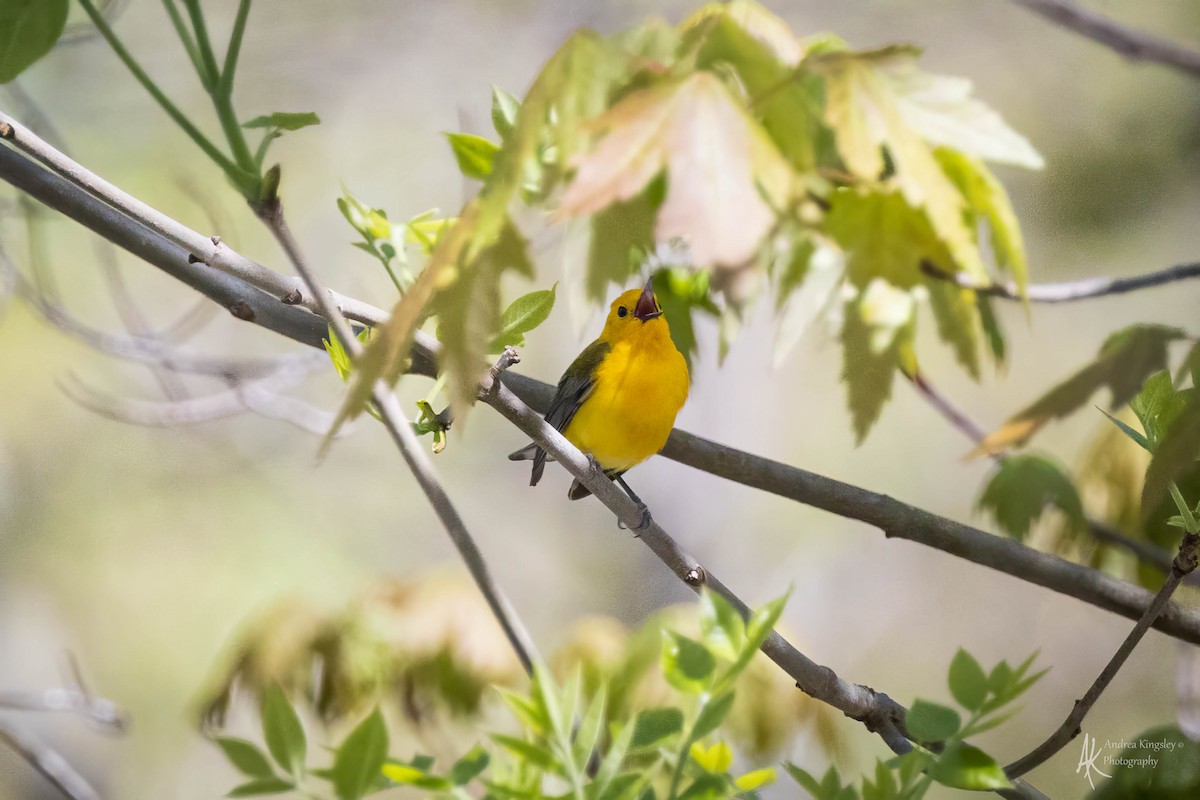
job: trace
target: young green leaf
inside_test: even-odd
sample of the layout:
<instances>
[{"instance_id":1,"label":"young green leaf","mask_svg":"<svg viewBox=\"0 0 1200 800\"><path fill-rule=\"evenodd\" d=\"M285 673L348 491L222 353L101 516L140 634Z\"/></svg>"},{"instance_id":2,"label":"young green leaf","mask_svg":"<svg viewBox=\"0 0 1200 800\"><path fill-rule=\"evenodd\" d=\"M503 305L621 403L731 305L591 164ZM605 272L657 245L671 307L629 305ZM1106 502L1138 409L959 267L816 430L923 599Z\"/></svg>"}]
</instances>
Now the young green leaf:
<instances>
[{"instance_id":1,"label":"young green leaf","mask_svg":"<svg viewBox=\"0 0 1200 800\"><path fill-rule=\"evenodd\" d=\"M382 775L397 785L407 785L442 792L448 791L454 788L454 784L449 780L445 778L429 774L425 770L415 766L389 762L381 768Z\"/></svg>"},{"instance_id":2,"label":"young green leaf","mask_svg":"<svg viewBox=\"0 0 1200 800\"><path fill-rule=\"evenodd\" d=\"M634 730L629 746L632 751L652 749L668 738L681 732L683 725L683 713L679 708L669 707L658 707L639 712L633 723Z\"/></svg>"},{"instance_id":3,"label":"young green leaf","mask_svg":"<svg viewBox=\"0 0 1200 800\"><path fill-rule=\"evenodd\" d=\"M463 133L446 133L445 135L450 144L461 173L468 178L484 181L491 175L496 155L500 149L498 145L480 136Z\"/></svg>"},{"instance_id":4,"label":"young green leaf","mask_svg":"<svg viewBox=\"0 0 1200 800\"><path fill-rule=\"evenodd\" d=\"M488 752L478 745L457 761L452 767L448 777L455 786L465 786L482 773L490 762L490 756Z\"/></svg>"},{"instance_id":5,"label":"young green leaf","mask_svg":"<svg viewBox=\"0 0 1200 800\"><path fill-rule=\"evenodd\" d=\"M514 300L504 311L500 319L500 331L490 343L488 352L498 352L508 345L518 346L524 344L524 334L532 331L545 322L553 309L556 298L557 281L550 290L540 290L528 293Z\"/></svg>"},{"instance_id":6,"label":"young green leaf","mask_svg":"<svg viewBox=\"0 0 1200 800\"><path fill-rule=\"evenodd\" d=\"M907 360L911 352L914 327L911 322L896 331L891 343L882 353L872 347L873 328L864 321L858 302L850 301L845 304L842 334L843 352L843 367L841 376L847 387L847 397L857 444L862 442L879 417L890 396L895 373L902 361Z\"/></svg>"},{"instance_id":7,"label":"young green leaf","mask_svg":"<svg viewBox=\"0 0 1200 800\"><path fill-rule=\"evenodd\" d=\"M300 777L304 774L307 751L305 733L298 716L296 712L278 684L273 684L264 691L261 715L263 735L269 751L278 765L293 776Z\"/></svg>"},{"instance_id":8,"label":"young green leaf","mask_svg":"<svg viewBox=\"0 0 1200 800\"><path fill-rule=\"evenodd\" d=\"M295 131L303 128L320 124L320 120L317 114L312 112L276 112L269 115L261 116L255 118L242 124L242 127L250 129L259 128L274 128L285 131Z\"/></svg>"},{"instance_id":9,"label":"young green leaf","mask_svg":"<svg viewBox=\"0 0 1200 800\"><path fill-rule=\"evenodd\" d=\"M940 146L934 153L944 170L966 199L972 221L986 221L991 233L992 248L997 266L1011 275L1020 295L1024 296L1028 281L1028 270L1023 239L1016 216L1003 185L996 178L982 163L959 151Z\"/></svg>"},{"instance_id":10,"label":"young green leaf","mask_svg":"<svg viewBox=\"0 0 1200 800\"><path fill-rule=\"evenodd\" d=\"M260 778L241 784L229 792L226 796L232 798L238 798L277 794L290 791L296 787L292 782L276 777Z\"/></svg>"},{"instance_id":11,"label":"young green leaf","mask_svg":"<svg viewBox=\"0 0 1200 800\"><path fill-rule=\"evenodd\" d=\"M452 280L433 297L432 308L438 316L438 336L443 345L439 364L448 376L448 392L456 422L461 425L476 397L478 385L491 337L501 328L500 281L503 275L510 270L532 278L533 268L528 256L527 242L513 224L509 223L502 227L498 238L471 260L457 263Z\"/></svg>"},{"instance_id":12,"label":"young green leaf","mask_svg":"<svg viewBox=\"0 0 1200 800\"><path fill-rule=\"evenodd\" d=\"M875 765L874 782L864 775L863 782L863 800L898 800L901 796L894 776L888 766L881 761L877 760Z\"/></svg>"},{"instance_id":13,"label":"young green leaf","mask_svg":"<svg viewBox=\"0 0 1200 800\"><path fill-rule=\"evenodd\" d=\"M577 764L586 764L591 757L600 742L606 716L607 687L602 684L590 703L576 731L573 745Z\"/></svg>"},{"instance_id":14,"label":"young green leaf","mask_svg":"<svg viewBox=\"0 0 1200 800\"><path fill-rule=\"evenodd\" d=\"M27 68L51 50L62 34L69 12L69 0L8 0L0 5L0 83L8 83L17 77Z\"/></svg>"},{"instance_id":15,"label":"young green leaf","mask_svg":"<svg viewBox=\"0 0 1200 800\"><path fill-rule=\"evenodd\" d=\"M716 662L710 651L702 644L673 632L664 632L661 662L664 674L668 682L679 691L691 694L700 694L708 688Z\"/></svg>"},{"instance_id":16,"label":"young green leaf","mask_svg":"<svg viewBox=\"0 0 1200 800\"><path fill-rule=\"evenodd\" d=\"M753 612L746 624L746 638L737 659L724 671L716 683L714 690L716 694L729 689L749 664L780 618L789 595L788 593L771 601Z\"/></svg>"},{"instance_id":17,"label":"young green leaf","mask_svg":"<svg viewBox=\"0 0 1200 800\"><path fill-rule=\"evenodd\" d=\"M500 686L494 686L497 692L521 725L529 732L539 734L546 732L551 728L551 724L542 705L530 697Z\"/></svg>"},{"instance_id":18,"label":"young green leaf","mask_svg":"<svg viewBox=\"0 0 1200 800\"><path fill-rule=\"evenodd\" d=\"M1098 409L1120 430L1130 439L1149 452L1153 452L1153 449L1148 439L1141 433L1103 409Z\"/></svg>"},{"instance_id":19,"label":"young green leaf","mask_svg":"<svg viewBox=\"0 0 1200 800\"><path fill-rule=\"evenodd\" d=\"M678 800L721 800L729 796L729 778L725 775L704 774L699 777L678 796Z\"/></svg>"},{"instance_id":20,"label":"young green leaf","mask_svg":"<svg viewBox=\"0 0 1200 800\"><path fill-rule=\"evenodd\" d=\"M221 749L227 759L238 771L247 776L257 778L274 777L274 772L269 762L257 745L243 739L231 737L217 737L213 740Z\"/></svg>"},{"instance_id":21,"label":"young green leaf","mask_svg":"<svg viewBox=\"0 0 1200 800\"><path fill-rule=\"evenodd\" d=\"M552 753L546 748L529 741L506 735L490 733L489 738L502 748L533 765L545 770L551 770L556 762Z\"/></svg>"},{"instance_id":22,"label":"young green leaf","mask_svg":"<svg viewBox=\"0 0 1200 800\"><path fill-rule=\"evenodd\" d=\"M736 659L744 645L745 635L745 621L733 606L721 596L707 587L701 594L699 604L700 626L704 642L712 652L722 658L732 661Z\"/></svg>"},{"instance_id":23,"label":"young green leaf","mask_svg":"<svg viewBox=\"0 0 1200 800\"><path fill-rule=\"evenodd\" d=\"M726 773L732 765L733 759L733 753L728 744L723 741L719 741L710 746L706 747L698 742L692 744L687 755L706 772L717 774Z\"/></svg>"},{"instance_id":24,"label":"young green leaf","mask_svg":"<svg viewBox=\"0 0 1200 800\"><path fill-rule=\"evenodd\" d=\"M734 782L738 790L745 792L753 792L766 786L773 784L777 779L777 774L775 770L771 768L762 768L742 775L736 778Z\"/></svg>"},{"instance_id":25,"label":"young green leaf","mask_svg":"<svg viewBox=\"0 0 1200 800\"><path fill-rule=\"evenodd\" d=\"M1141 422L1152 451L1156 449L1174 420L1186 406L1192 390L1179 391L1175 388L1168 371L1164 369L1148 377L1141 386L1140 390L1130 401L1130 407Z\"/></svg>"},{"instance_id":26,"label":"young green leaf","mask_svg":"<svg viewBox=\"0 0 1200 800\"><path fill-rule=\"evenodd\" d=\"M466 247L477 211L477 205L473 200L465 207L458 221L441 238L422 272L395 306L387 322L377 328L356 366L347 395L322 444L322 451L327 449L342 425L358 416L367 406L378 380L383 379L389 386L396 383L405 366L419 323L425 318L432 298L455 270Z\"/></svg>"},{"instance_id":27,"label":"young green leaf","mask_svg":"<svg viewBox=\"0 0 1200 800\"><path fill-rule=\"evenodd\" d=\"M1159 441L1146 474L1141 501L1143 515L1148 517L1167 495L1172 483L1194 468L1200 456L1200 389L1189 389L1190 401L1176 414Z\"/></svg>"},{"instance_id":28,"label":"young green leaf","mask_svg":"<svg viewBox=\"0 0 1200 800\"><path fill-rule=\"evenodd\" d=\"M1159 325L1132 325L1109 336L1095 360L1052 389L984 439L970 455L999 454L1011 447L1023 444L1050 420L1066 416L1085 404L1094 393L1105 386L1111 390L1111 407L1122 406L1136 395L1146 378L1167 367L1167 344L1186 336L1181 329Z\"/></svg>"},{"instance_id":29,"label":"young green leaf","mask_svg":"<svg viewBox=\"0 0 1200 800\"><path fill-rule=\"evenodd\" d=\"M520 101L513 95L501 87L493 85L492 94L491 119L495 130L502 140L507 139L515 126L520 107Z\"/></svg>"},{"instance_id":30,"label":"young green leaf","mask_svg":"<svg viewBox=\"0 0 1200 800\"><path fill-rule=\"evenodd\" d=\"M1010 788L1011 785L1002 768L992 757L976 747L965 744L956 744L946 749L938 758L929 770L930 776L937 782L950 787L969 790L989 790Z\"/></svg>"},{"instance_id":31,"label":"young green leaf","mask_svg":"<svg viewBox=\"0 0 1200 800\"><path fill-rule=\"evenodd\" d=\"M1043 457L1031 455L1008 456L999 463L978 501L977 508L991 513L1000 527L1011 536L1022 541L1047 507L1054 507L1065 513L1073 526L1082 527L1085 523L1081 500L1073 483L1057 464Z\"/></svg>"},{"instance_id":32,"label":"young green leaf","mask_svg":"<svg viewBox=\"0 0 1200 800\"><path fill-rule=\"evenodd\" d=\"M951 662L948 679L950 690L956 701L965 708L972 711L978 710L986 698L988 691L988 680L977 660L963 648L959 648Z\"/></svg>"},{"instance_id":33,"label":"young green leaf","mask_svg":"<svg viewBox=\"0 0 1200 800\"><path fill-rule=\"evenodd\" d=\"M952 709L941 705L918 699L912 705L905 716L905 725L909 733L915 740L927 743L944 741L955 734L961 726L961 719L958 713Z\"/></svg>"},{"instance_id":34,"label":"young green leaf","mask_svg":"<svg viewBox=\"0 0 1200 800\"><path fill-rule=\"evenodd\" d=\"M339 800L358 800L376 784L387 757L388 743L388 732L380 709L376 707L346 738L337 751L331 771L331 780Z\"/></svg>"},{"instance_id":35,"label":"young green leaf","mask_svg":"<svg viewBox=\"0 0 1200 800\"><path fill-rule=\"evenodd\" d=\"M707 700L702 706L690 733L691 740L699 740L716 731L728 715L734 704L735 694L734 690L729 690Z\"/></svg>"},{"instance_id":36,"label":"young green leaf","mask_svg":"<svg viewBox=\"0 0 1200 800\"><path fill-rule=\"evenodd\" d=\"M615 735L612 742L602 760L599 768L593 781L597 794L602 794L618 773L625 759L636 732L636 722L627 722L621 727L620 732Z\"/></svg>"}]
</instances>

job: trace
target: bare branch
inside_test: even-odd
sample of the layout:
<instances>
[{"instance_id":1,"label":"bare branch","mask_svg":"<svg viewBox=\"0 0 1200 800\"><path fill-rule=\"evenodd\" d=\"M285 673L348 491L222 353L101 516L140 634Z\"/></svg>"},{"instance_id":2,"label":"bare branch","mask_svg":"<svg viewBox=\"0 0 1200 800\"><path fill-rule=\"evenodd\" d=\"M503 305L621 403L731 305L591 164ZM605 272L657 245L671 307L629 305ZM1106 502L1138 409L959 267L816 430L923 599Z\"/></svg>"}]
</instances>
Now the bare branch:
<instances>
[{"instance_id":1,"label":"bare branch","mask_svg":"<svg viewBox=\"0 0 1200 800\"><path fill-rule=\"evenodd\" d=\"M483 555L442 485L430 460L400 409L398 400L385 382L377 381L373 391L373 399L381 420L443 525L527 673L532 675L535 663L541 662L532 638L492 576ZM260 205L260 216L277 240L304 283L309 295L315 298L318 310L334 332L345 351L353 360L362 354L362 345L356 338L334 296L323 287L303 257L298 244L288 227L279 199L273 198Z\"/></svg>"},{"instance_id":2,"label":"bare branch","mask_svg":"<svg viewBox=\"0 0 1200 800\"><path fill-rule=\"evenodd\" d=\"M89 783L78 773L62 755L40 741L7 722L0 720L0 740L45 777L65 796L71 800L99 800L99 796Z\"/></svg>"},{"instance_id":3,"label":"bare branch","mask_svg":"<svg viewBox=\"0 0 1200 800\"><path fill-rule=\"evenodd\" d=\"M1164 285L1179 281L1200 277L1200 262L1180 264L1154 272L1123 278L1112 278L1102 277L1070 282L1028 285L1026 298L1031 302L1046 303L1063 303L1131 292ZM1015 301L1023 300L1018 287L1011 281L1000 283L985 283L962 273L949 273L928 260L921 263L922 271L931 277L950 282L963 288L970 289L981 295Z\"/></svg>"},{"instance_id":4,"label":"bare branch","mask_svg":"<svg viewBox=\"0 0 1200 800\"><path fill-rule=\"evenodd\" d=\"M277 300L288 298L288 305L304 307L315 314L320 314L322 301L312 297L312 292L300 278L287 278L237 253L222 242L219 236L206 237L142 202L78 164L44 141L26 127L0 110L0 137L10 142L18 149L50 168L54 173L171 242L189 255L189 264L201 263L221 271L271 295ZM330 299L344 317L374 326L386 320L387 314L374 306L331 292ZM233 312L235 303L225 306Z\"/></svg>"},{"instance_id":5,"label":"bare branch","mask_svg":"<svg viewBox=\"0 0 1200 800\"><path fill-rule=\"evenodd\" d=\"M12 293L23 300L54 327L92 348L121 359L163 367L173 370L237 381L264 377L285 369L310 367L327 361L326 357L314 353L292 354L256 359L239 359L209 356L178 349L170 344L172 337L164 334L160 337L120 336L95 329L75 317L62 306L40 293L21 275L4 248L0 245L0 286L9 286ZM205 301L208 308L213 306Z\"/></svg>"},{"instance_id":6,"label":"bare branch","mask_svg":"<svg viewBox=\"0 0 1200 800\"><path fill-rule=\"evenodd\" d=\"M1016 3L1060 25L1106 46L1131 59L1156 63L1171 67L1196 77L1200 77L1200 52L1183 46L1163 37L1128 27L1068 0L1011 0Z\"/></svg>"},{"instance_id":7,"label":"bare branch","mask_svg":"<svg viewBox=\"0 0 1200 800\"><path fill-rule=\"evenodd\" d=\"M40 693L0 692L0 710L39 712L66 712L78 715L107 732L118 734L125 732L126 716L120 708L110 701L92 695L84 685L77 665L72 657L70 661L72 686L50 689ZM45 777L65 796L73 800L98 800L99 796L91 786L70 764L65 758L39 740L0 718L0 744L5 744Z\"/></svg>"},{"instance_id":8,"label":"bare branch","mask_svg":"<svg viewBox=\"0 0 1200 800\"><path fill-rule=\"evenodd\" d=\"M680 429L674 429L661 455L707 473L878 527L886 536L916 542L1081 600L1131 619L1138 619L1153 599L1150 591L1094 570L1028 547L1012 539L997 536L863 488L708 440ZM1155 622L1155 629L1182 640L1200 645L1200 612L1171 602ZM503 382L538 411L548 408L554 387L516 373L507 374Z\"/></svg>"},{"instance_id":9,"label":"bare branch","mask_svg":"<svg viewBox=\"0 0 1200 800\"><path fill-rule=\"evenodd\" d=\"M60 384L64 393L73 401L97 414L116 421L149 427L175 427L207 423L251 412L290 423L304 431L318 435L326 435L333 420L333 415L290 397L278 394L300 383L311 368L286 370L259 380L237 384L226 392L174 401L150 401L111 397L89 386L77 376L71 376Z\"/></svg>"},{"instance_id":10,"label":"bare branch","mask_svg":"<svg viewBox=\"0 0 1200 800\"><path fill-rule=\"evenodd\" d=\"M1077 700L1064 722L1045 741L1030 752L1006 767L1005 772L1011 778L1022 776L1043 763L1068 744L1079 734L1082 721L1110 683L1153 623L1156 616L1161 613L1185 576L1197 567L1197 549L1200 545L1200 536L1188 533L1184 537L1170 573L1149 606L1102 671L1081 699Z\"/></svg>"},{"instance_id":11,"label":"bare branch","mask_svg":"<svg viewBox=\"0 0 1200 800\"><path fill-rule=\"evenodd\" d=\"M627 526L686 584L698 592L705 586L721 595L744 615L749 615L749 607L691 555L681 548L656 521L638 530L642 520L642 511L633 500L591 464L586 457L538 414L518 398L509 387L488 373L481 384L480 398L519 428L584 485ZM903 727L905 709L887 696L865 686L847 683L828 668L815 663L774 631L763 645L762 650L796 681L801 690L837 708L879 734L895 752L902 753L910 749Z\"/></svg>"}]
</instances>

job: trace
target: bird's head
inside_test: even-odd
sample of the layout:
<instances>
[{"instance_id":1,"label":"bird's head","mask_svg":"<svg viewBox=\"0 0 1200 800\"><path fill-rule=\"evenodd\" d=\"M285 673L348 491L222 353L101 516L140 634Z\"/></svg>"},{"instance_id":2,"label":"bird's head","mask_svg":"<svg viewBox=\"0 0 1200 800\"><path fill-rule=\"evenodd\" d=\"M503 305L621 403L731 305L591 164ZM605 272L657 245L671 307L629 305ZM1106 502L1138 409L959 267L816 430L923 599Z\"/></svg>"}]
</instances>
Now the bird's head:
<instances>
[{"instance_id":1,"label":"bird's head","mask_svg":"<svg viewBox=\"0 0 1200 800\"><path fill-rule=\"evenodd\" d=\"M645 331L647 326L667 328L661 307L653 293L652 279L647 281L643 288L629 290L620 295L611 305L601 337L609 341Z\"/></svg>"}]
</instances>

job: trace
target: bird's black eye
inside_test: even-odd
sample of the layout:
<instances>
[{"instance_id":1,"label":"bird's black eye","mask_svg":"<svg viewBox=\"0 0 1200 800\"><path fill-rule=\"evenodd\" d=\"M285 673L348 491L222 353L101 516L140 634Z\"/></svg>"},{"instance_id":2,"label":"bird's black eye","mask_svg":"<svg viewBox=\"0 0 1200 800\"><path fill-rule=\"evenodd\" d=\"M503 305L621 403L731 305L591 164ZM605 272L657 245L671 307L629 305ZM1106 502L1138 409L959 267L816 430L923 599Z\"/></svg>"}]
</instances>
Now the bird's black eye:
<instances>
[{"instance_id":1,"label":"bird's black eye","mask_svg":"<svg viewBox=\"0 0 1200 800\"><path fill-rule=\"evenodd\" d=\"M624 306L620 306L617 310L618 316L623 318L627 316L629 310Z\"/></svg>"}]
</instances>

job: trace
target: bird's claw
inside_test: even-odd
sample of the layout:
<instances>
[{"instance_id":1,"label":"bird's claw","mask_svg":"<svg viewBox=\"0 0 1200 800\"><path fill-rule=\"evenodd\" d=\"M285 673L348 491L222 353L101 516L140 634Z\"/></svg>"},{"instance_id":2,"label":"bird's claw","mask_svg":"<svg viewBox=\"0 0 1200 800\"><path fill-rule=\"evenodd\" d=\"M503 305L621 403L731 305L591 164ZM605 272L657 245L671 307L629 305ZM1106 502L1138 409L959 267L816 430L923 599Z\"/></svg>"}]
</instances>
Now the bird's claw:
<instances>
[{"instance_id":1,"label":"bird's claw","mask_svg":"<svg viewBox=\"0 0 1200 800\"><path fill-rule=\"evenodd\" d=\"M640 518L639 523L633 528L635 539L640 536L639 532L648 528L652 524L653 520L651 513L645 503L639 502L637 508ZM618 519L618 529L625 530L629 528L621 521Z\"/></svg>"}]
</instances>

